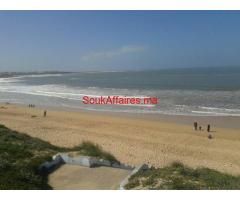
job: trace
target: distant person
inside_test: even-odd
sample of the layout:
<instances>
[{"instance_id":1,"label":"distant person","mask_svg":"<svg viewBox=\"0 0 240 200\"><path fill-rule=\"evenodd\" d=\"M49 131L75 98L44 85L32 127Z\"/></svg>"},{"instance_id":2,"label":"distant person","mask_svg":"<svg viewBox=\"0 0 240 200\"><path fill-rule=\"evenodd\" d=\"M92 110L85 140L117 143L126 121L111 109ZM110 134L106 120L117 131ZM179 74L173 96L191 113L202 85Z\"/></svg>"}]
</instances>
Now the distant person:
<instances>
[{"instance_id":1,"label":"distant person","mask_svg":"<svg viewBox=\"0 0 240 200\"><path fill-rule=\"evenodd\" d=\"M207 131L210 132L210 124L208 124Z\"/></svg>"},{"instance_id":2,"label":"distant person","mask_svg":"<svg viewBox=\"0 0 240 200\"><path fill-rule=\"evenodd\" d=\"M213 139L213 137L210 133L208 136L208 139Z\"/></svg>"},{"instance_id":3,"label":"distant person","mask_svg":"<svg viewBox=\"0 0 240 200\"><path fill-rule=\"evenodd\" d=\"M44 112L44 117L46 117L47 113L46 109Z\"/></svg>"},{"instance_id":4,"label":"distant person","mask_svg":"<svg viewBox=\"0 0 240 200\"><path fill-rule=\"evenodd\" d=\"M198 126L197 122L194 122L194 129L197 130Z\"/></svg>"},{"instance_id":5,"label":"distant person","mask_svg":"<svg viewBox=\"0 0 240 200\"><path fill-rule=\"evenodd\" d=\"M202 131L202 127L200 125L199 127L199 131Z\"/></svg>"}]
</instances>

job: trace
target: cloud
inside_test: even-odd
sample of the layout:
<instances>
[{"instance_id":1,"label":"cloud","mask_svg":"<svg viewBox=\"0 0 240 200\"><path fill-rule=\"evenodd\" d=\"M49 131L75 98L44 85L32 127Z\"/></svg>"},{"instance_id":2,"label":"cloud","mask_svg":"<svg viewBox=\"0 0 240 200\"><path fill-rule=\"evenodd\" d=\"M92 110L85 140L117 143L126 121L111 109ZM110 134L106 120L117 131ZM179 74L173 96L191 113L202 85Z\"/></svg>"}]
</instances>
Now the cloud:
<instances>
[{"instance_id":1,"label":"cloud","mask_svg":"<svg viewBox=\"0 0 240 200\"><path fill-rule=\"evenodd\" d=\"M143 46L130 45L126 45L121 47L120 48L109 51L92 52L81 57L82 60L86 61L95 60L110 59L125 55L134 54L132 53L137 53L145 51L146 48Z\"/></svg>"}]
</instances>

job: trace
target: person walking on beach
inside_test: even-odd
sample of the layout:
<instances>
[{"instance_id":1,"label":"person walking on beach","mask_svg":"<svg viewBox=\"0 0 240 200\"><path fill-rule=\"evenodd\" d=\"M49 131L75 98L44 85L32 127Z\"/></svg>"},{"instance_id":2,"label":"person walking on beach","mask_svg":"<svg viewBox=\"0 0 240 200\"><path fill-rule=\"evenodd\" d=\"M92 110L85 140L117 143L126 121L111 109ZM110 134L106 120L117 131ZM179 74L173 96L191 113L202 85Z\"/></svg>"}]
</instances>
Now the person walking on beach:
<instances>
[{"instance_id":1,"label":"person walking on beach","mask_svg":"<svg viewBox=\"0 0 240 200\"><path fill-rule=\"evenodd\" d=\"M197 130L198 126L197 122L194 122L194 129Z\"/></svg>"},{"instance_id":2,"label":"person walking on beach","mask_svg":"<svg viewBox=\"0 0 240 200\"><path fill-rule=\"evenodd\" d=\"M46 109L44 112L44 117L46 117L47 113Z\"/></svg>"},{"instance_id":3,"label":"person walking on beach","mask_svg":"<svg viewBox=\"0 0 240 200\"><path fill-rule=\"evenodd\" d=\"M210 124L208 124L207 128L207 132L210 132Z\"/></svg>"}]
</instances>

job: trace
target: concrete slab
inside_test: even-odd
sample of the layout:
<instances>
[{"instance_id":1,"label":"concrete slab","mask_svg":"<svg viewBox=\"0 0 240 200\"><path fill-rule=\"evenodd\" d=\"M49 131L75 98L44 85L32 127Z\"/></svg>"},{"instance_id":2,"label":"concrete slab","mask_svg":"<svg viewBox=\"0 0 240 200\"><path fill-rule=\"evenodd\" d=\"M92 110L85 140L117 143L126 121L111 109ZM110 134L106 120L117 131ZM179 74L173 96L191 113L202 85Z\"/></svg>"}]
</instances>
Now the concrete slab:
<instances>
[{"instance_id":1,"label":"concrete slab","mask_svg":"<svg viewBox=\"0 0 240 200\"><path fill-rule=\"evenodd\" d=\"M100 167L92 168L84 167L76 165L71 165L65 164L51 174L49 176L49 185L50 185L55 189L86 190L94 190L115 189L119 189L119 186L122 180L126 177L132 172L128 170L126 170L107 167Z\"/></svg>"}]
</instances>

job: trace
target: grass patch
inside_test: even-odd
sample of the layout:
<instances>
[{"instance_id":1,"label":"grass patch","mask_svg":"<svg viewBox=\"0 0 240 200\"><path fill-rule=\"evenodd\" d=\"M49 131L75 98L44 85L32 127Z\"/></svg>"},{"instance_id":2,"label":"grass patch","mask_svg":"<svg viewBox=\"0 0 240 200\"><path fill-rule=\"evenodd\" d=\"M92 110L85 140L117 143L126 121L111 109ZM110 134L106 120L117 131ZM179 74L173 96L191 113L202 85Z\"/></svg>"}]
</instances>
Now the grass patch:
<instances>
[{"instance_id":1,"label":"grass patch","mask_svg":"<svg viewBox=\"0 0 240 200\"><path fill-rule=\"evenodd\" d=\"M178 162L176 162L171 165L167 167L157 169L153 168L137 173L130 178L129 182L126 186L126 189L162 189L185 190L199 190L204 189L225 190L233 190L240 189L240 176L234 176L224 173L218 172L218 171L206 168L198 168L196 169L190 168Z\"/></svg>"},{"instance_id":2,"label":"grass patch","mask_svg":"<svg viewBox=\"0 0 240 200\"><path fill-rule=\"evenodd\" d=\"M105 151L98 145L91 142L85 141L80 145L73 148L73 150L77 151L82 155L95 157L104 159L109 161L113 163L114 162L120 163L119 162L112 154L111 154Z\"/></svg>"},{"instance_id":3,"label":"grass patch","mask_svg":"<svg viewBox=\"0 0 240 200\"><path fill-rule=\"evenodd\" d=\"M29 136L25 134L18 133L9 129L4 126L0 125L0 189L52 189L47 183L47 176L43 176L37 173L37 169L40 164L49 159L57 152L63 149L54 146L49 143L43 141Z\"/></svg>"},{"instance_id":4,"label":"grass patch","mask_svg":"<svg viewBox=\"0 0 240 200\"><path fill-rule=\"evenodd\" d=\"M40 174L38 171L39 166L46 161L51 159L52 156L59 152L63 152L78 151L83 155L93 156L105 159L112 161L117 161L115 157L108 153L104 151L97 145L87 142L85 142L77 147L71 148L64 148L55 146L49 143L36 138L33 138L25 134L20 133L9 129L2 125L0 125L0 190L7 189L52 189L48 184L48 174Z\"/></svg>"}]
</instances>

